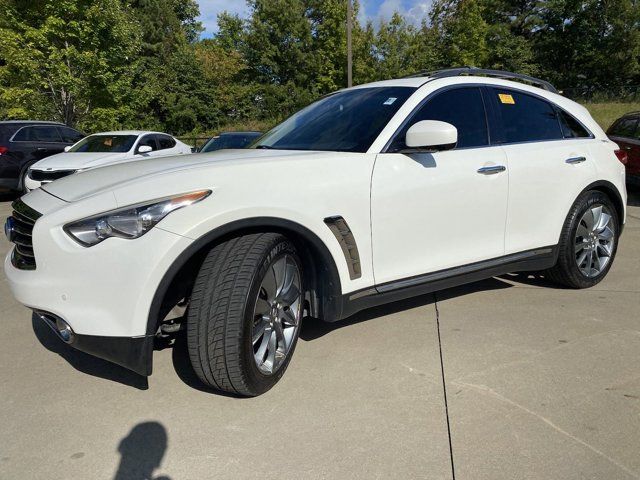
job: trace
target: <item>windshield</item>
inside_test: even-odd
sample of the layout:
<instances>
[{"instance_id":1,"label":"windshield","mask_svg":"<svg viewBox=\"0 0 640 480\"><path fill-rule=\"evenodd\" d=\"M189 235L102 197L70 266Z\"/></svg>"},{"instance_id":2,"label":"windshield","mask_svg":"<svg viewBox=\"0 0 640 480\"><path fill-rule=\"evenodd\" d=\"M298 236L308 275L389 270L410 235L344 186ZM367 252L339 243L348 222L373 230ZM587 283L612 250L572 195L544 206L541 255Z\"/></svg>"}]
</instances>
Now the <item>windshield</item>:
<instances>
[{"instance_id":1,"label":"windshield","mask_svg":"<svg viewBox=\"0 0 640 480\"><path fill-rule=\"evenodd\" d=\"M342 91L323 98L298 112L282 123L275 127L254 144L252 148L268 148L294 150L308 150L366 152L387 123L415 90L413 87L373 87Z\"/></svg>"},{"instance_id":2,"label":"windshield","mask_svg":"<svg viewBox=\"0 0 640 480\"><path fill-rule=\"evenodd\" d=\"M83 139L72 147L68 152L111 152L115 153L128 152L132 147L137 137L136 135L92 135Z\"/></svg>"},{"instance_id":3,"label":"windshield","mask_svg":"<svg viewBox=\"0 0 640 480\"><path fill-rule=\"evenodd\" d=\"M204 145L200 151L201 153L214 151L224 149L235 149L244 148L250 144L254 140L263 134L256 132L249 132L242 134L244 133L225 134L213 137Z\"/></svg>"}]
</instances>

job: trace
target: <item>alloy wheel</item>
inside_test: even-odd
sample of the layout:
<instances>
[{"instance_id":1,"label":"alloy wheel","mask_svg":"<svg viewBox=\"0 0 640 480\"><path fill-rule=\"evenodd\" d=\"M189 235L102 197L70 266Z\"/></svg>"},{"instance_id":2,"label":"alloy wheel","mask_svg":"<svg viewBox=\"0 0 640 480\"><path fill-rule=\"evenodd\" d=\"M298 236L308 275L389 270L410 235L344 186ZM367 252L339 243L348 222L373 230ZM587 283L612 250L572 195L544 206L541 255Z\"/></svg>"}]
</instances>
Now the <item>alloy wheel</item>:
<instances>
[{"instance_id":1,"label":"alloy wheel","mask_svg":"<svg viewBox=\"0 0 640 480\"><path fill-rule=\"evenodd\" d=\"M605 205L596 205L587 210L582 217L577 227L575 239L575 257L577 265L582 274L590 278L595 277L602 273L610 261L615 245L615 227L612 214Z\"/></svg>"},{"instance_id":2,"label":"alloy wheel","mask_svg":"<svg viewBox=\"0 0 640 480\"><path fill-rule=\"evenodd\" d=\"M301 271L296 259L292 255L286 254L277 259L270 265L261 282L256 300L254 309L251 336L255 364L264 375L272 375L280 368L290 352L299 330L302 308Z\"/></svg>"}]
</instances>

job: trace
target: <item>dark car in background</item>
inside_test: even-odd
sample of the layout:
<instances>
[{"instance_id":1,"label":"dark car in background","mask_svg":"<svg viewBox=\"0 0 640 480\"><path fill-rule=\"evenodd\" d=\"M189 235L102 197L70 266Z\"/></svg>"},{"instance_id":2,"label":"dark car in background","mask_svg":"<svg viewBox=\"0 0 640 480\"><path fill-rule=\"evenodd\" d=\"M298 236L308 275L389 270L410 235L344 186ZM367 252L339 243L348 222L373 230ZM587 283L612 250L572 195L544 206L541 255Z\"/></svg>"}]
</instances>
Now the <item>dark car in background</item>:
<instances>
[{"instance_id":1,"label":"dark car in background","mask_svg":"<svg viewBox=\"0 0 640 480\"><path fill-rule=\"evenodd\" d=\"M72 145L86 135L61 123L41 121L0 121L0 191L23 191L24 178L30 165L48 156L65 151L65 147Z\"/></svg>"},{"instance_id":2,"label":"dark car in background","mask_svg":"<svg viewBox=\"0 0 640 480\"><path fill-rule=\"evenodd\" d=\"M199 151L201 153L225 149L240 149L246 147L262 135L262 132L252 131L246 132L228 132L222 133L209 139Z\"/></svg>"},{"instance_id":3,"label":"dark car in background","mask_svg":"<svg viewBox=\"0 0 640 480\"><path fill-rule=\"evenodd\" d=\"M608 137L619 145L622 150L626 152L628 158L625 166L626 170L627 184L630 186L640 187L640 130L639 125L640 115L640 111L627 113L618 119L611 125L607 131Z\"/></svg>"}]
</instances>

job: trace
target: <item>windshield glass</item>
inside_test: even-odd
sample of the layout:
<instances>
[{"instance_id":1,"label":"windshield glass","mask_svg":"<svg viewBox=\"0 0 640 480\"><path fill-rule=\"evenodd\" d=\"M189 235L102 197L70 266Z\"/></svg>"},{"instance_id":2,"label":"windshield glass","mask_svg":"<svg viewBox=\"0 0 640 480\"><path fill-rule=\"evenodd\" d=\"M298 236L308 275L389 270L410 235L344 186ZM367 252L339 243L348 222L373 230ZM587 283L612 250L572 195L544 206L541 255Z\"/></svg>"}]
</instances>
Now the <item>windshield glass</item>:
<instances>
[{"instance_id":1,"label":"windshield glass","mask_svg":"<svg viewBox=\"0 0 640 480\"><path fill-rule=\"evenodd\" d=\"M201 153L215 151L223 149L235 149L244 148L250 144L254 140L263 134L256 132L248 132L246 133L242 133L224 134L213 137L204 145L200 151Z\"/></svg>"},{"instance_id":2,"label":"windshield glass","mask_svg":"<svg viewBox=\"0 0 640 480\"><path fill-rule=\"evenodd\" d=\"M323 98L298 112L282 123L275 127L254 144L252 148L268 148L294 150L310 150L364 152L368 149L391 118L416 89L412 87L374 87L349 90L336 93Z\"/></svg>"},{"instance_id":3,"label":"windshield glass","mask_svg":"<svg viewBox=\"0 0 640 480\"><path fill-rule=\"evenodd\" d=\"M68 152L111 152L116 153L129 151L132 147L137 137L136 135L92 135L85 138L73 146Z\"/></svg>"}]
</instances>

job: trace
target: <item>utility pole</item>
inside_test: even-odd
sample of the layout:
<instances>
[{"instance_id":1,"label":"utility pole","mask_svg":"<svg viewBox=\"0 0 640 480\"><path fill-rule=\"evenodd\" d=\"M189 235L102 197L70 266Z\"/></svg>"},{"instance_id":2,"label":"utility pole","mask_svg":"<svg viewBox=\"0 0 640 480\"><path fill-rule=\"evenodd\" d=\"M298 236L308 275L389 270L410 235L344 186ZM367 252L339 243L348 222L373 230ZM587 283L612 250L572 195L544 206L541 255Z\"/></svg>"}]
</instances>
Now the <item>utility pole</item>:
<instances>
[{"instance_id":1,"label":"utility pole","mask_svg":"<svg viewBox=\"0 0 640 480\"><path fill-rule=\"evenodd\" d=\"M352 17L353 15L352 0L347 0L347 60L347 81L348 87L352 87Z\"/></svg>"}]
</instances>

